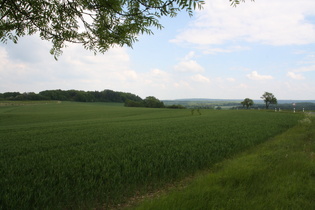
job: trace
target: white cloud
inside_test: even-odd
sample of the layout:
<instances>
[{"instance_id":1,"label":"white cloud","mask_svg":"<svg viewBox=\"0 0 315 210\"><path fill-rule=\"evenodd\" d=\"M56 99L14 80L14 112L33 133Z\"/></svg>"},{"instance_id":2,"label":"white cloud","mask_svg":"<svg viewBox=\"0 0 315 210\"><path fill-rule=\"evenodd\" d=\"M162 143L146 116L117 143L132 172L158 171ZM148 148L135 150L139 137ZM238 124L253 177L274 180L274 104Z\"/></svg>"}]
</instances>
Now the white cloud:
<instances>
[{"instance_id":1,"label":"white cloud","mask_svg":"<svg viewBox=\"0 0 315 210\"><path fill-rule=\"evenodd\" d=\"M301 55L306 54L308 53L308 52L304 50L297 50L292 53L294 54L299 55L303 54Z\"/></svg>"},{"instance_id":2,"label":"white cloud","mask_svg":"<svg viewBox=\"0 0 315 210\"><path fill-rule=\"evenodd\" d=\"M300 80L306 79L305 78L303 75L294 73L295 72L289 72L288 71L287 76L293 79Z\"/></svg>"},{"instance_id":3,"label":"white cloud","mask_svg":"<svg viewBox=\"0 0 315 210\"><path fill-rule=\"evenodd\" d=\"M175 88L182 89L180 88L187 89L185 88L191 89L191 87L189 83L185 81L181 80L181 81L173 83L173 85Z\"/></svg>"},{"instance_id":4,"label":"white cloud","mask_svg":"<svg viewBox=\"0 0 315 210\"><path fill-rule=\"evenodd\" d=\"M268 80L273 79L273 77L269 75L259 75L257 71L252 71L251 73L246 75L247 77L248 78L252 80Z\"/></svg>"},{"instance_id":5,"label":"white cloud","mask_svg":"<svg viewBox=\"0 0 315 210\"><path fill-rule=\"evenodd\" d=\"M164 80L168 80L169 76L170 75L166 72L159 69L153 69L152 71L151 69L151 74L152 76L162 78Z\"/></svg>"},{"instance_id":6,"label":"white cloud","mask_svg":"<svg viewBox=\"0 0 315 210\"><path fill-rule=\"evenodd\" d=\"M204 68L194 60L191 59L194 57L195 57L195 53L192 51L185 56L183 60L176 65L174 67L175 71L182 72L204 72Z\"/></svg>"},{"instance_id":7,"label":"white cloud","mask_svg":"<svg viewBox=\"0 0 315 210\"><path fill-rule=\"evenodd\" d=\"M315 71L315 65L310 65L312 66L306 66L291 70L293 71L291 72L308 72Z\"/></svg>"},{"instance_id":8,"label":"white cloud","mask_svg":"<svg viewBox=\"0 0 315 210\"><path fill-rule=\"evenodd\" d=\"M235 82L237 80L234 78L227 78L226 80L230 82Z\"/></svg>"},{"instance_id":9,"label":"white cloud","mask_svg":"<svg viewBox=\"0 0 315 210\"><path fill-rule=\"evenodd\" d=\"M298 51L294 52L294 54L301 55L305 55L305 56L302 61L301 59L298 63L302 65L310 65L315 64L315 53L313 52L301 51Z\"/></svg>"},{"instance_id":10,"label":"white cloud","mask_svg":"<svg viewBox=\"0 0 315 210\"><path fill-rule=\"evenodd\" d=\"M56 62L49 52L49 48L44 44L43 46L41 39L33 37L25 37L20 39L21 45L16 45L10 44L0 47L0 70L1 74L0 81L0 87L2 92L14 91L27 92L31 91L36 92L49 89L69 89L92 90L114 89L119 90L127 88L133 82L138 79L138 75L135 71L131 69L130 57L125 48L113 48L104 54L94 56L92 52L84 50L80 45L70 45L65 49L63 54ZM32 52L41 52L40 54L36 53L30 53L34 56L27 56L29 49L24 49L25 42L32 46ZM25 56L19 57L14 53L24 51ZM32 58L38 54L39 58Z\"/></svg>"},{"instance_id":11,"label":"white cloud","mask_svg":"<svg viewBox=\"0 0 315 210\"><path fill-rule=\"evenodd\" d=\"M6 69L17 69L17 71L25 71L23 70L27 69L28 65L22 62L14 62L10 60L7 52L4 48L0 48L0 71L1 73L5 73L6 71Z\"/></svg>"},{"instance_id":12,"label":"white cloud","mask_svg":"<svg viewBox=\"0 0 315 210\"><path fill-rule=\"evenodd\" d=\"M157 86L166 87L169 83L171 80L171 75L168 73L159 69L153 69L147 73L141 74L139 79L138 82L142 81L140 80L148 81L148 84L155 86Z\"/></svg>"},{"instance_id":13,"label":"white cloud","mask_svg":"<svg viewBox=\"0 0 315 210\"><path fill-rule=\"evenodd\" d=\"M176 71L183 72L203 72L204 70L205 69L194 60L189 60L187 61L182 61L178 64L174 66L174 68Z\"/></svg>"},{"instance_id":14,"label":"white cloud","mask_svg":"<svg viewBox=\"0 0 315 210\"><path fill-rule=\"evenodd\" d=\"M203 51L204 54L210 54L225 53L229 53L241 51L247 50L251 49L249 47L235 46L231 46L233 47L223 48L209 48Z\"/></svg>"},{"instance_id":15,"label":"white cloud","mask_svg":"<svg viewBox=\"0 0 315 210\"><path fill-rule=\"evenodd\" d=\"M242 83L237 87L240 88L244 89L248 88L248 85Z\"/></svg>"},{"instance_id":16,"label":"white cloud","mask_svg":"<svg viewBox=\"0 0 315 210\"><path fill-rule=\"evenodd\" d=\"M47 79L43 79L38 75L46 73L41 72L41 69L34 68L31 64L19 59L10 59L9 54L5 48L0 48L0 88L1 92L14 91L28 92L32 92L35 90L31 88L35 83L40 84L44 84Z\"/></svg>"},{"instance_id":17,"label":"white cloud","mask_svg":"<svg viewBox=\"0 0 315 210\"><path fill-rule=\"evenodd\" d=\"M116 77L115 78L120 80L121 81L136 81L139 77L137 73L135 71L131 70L124 70L126 71L119 72L119 71L114 73L115 76L116 74Z\"/></svg>"},{"instance_id":18,"label":"white cloud","mask_svg":"<svg viewBox=\"0 0 315 210\"><path fill-rule=\"evenodd\" d=\"M197 74L193 76L192 75L191 79L196 82L209 83L210 81L211 80L206 77L200 74Z\"/></svg>"},{"instance_id":19,"label":"white cloud","mask_svg":"<svg viewBox=\"0 0 315 210\"><path fill-rule=\"evenodd\" d=\"M190 51L185 57L184 60L189 60L193 58L194 56L195 58L195 52L194 51Z\"/></svg>"},{"instance_id":20,"label":"white cloud","mask_svg":"<svg viewBox=\"0 0 315 210\"><path fill-rule=\"evenodd\" d=\"M180 43L184 42L201 45L222 44L234 40L244 40L250 42L257 42L272 45L287 45L315 43L315 25L307 20L307 15L315 15L315 0L284 0L262 1L248 2L241 4L235 8L231 7L228 1L214 0L205 2L204 10L199 11L197 18L183 31L174 39L170 42Z\"/></svg>"}]
</instances>

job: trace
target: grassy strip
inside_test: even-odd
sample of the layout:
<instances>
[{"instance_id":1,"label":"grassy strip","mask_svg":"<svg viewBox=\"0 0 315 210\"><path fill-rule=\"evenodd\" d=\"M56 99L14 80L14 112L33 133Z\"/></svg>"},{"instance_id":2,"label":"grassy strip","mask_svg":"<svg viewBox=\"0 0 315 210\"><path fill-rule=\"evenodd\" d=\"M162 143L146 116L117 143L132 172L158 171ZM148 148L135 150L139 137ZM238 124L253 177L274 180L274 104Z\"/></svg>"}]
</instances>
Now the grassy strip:
<instances>
[{"instance_id":1,"label":"grassy strip","mask_svg":"<svg viewBox=\"0 0 315 210\"><path fill-rule=\"evenodd\" d=\"M177 189L158 198L146 200L132 209L161 209L165 210L170 209L234 209L304 209L315 209L315 118L308 116L295 127L265 143L254 148L240 155L233 159L226 160L215 166L212 172L205 175L200 175L184 189Z\"/></svg>"}]
</instances>

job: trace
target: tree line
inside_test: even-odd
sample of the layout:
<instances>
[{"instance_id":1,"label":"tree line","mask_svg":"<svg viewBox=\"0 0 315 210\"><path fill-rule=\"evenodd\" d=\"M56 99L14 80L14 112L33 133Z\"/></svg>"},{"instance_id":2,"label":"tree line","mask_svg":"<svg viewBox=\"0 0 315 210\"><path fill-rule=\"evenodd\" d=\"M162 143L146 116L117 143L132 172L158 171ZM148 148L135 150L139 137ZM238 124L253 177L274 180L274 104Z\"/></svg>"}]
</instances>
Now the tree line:
<instances>
[{"instance_id":1,"label":"tree line","mask_svg":"<svg viewBox=\"0 0 315 210\"><path fill-rule=\"evenodd\" d=\"M42 91L38 93L30 92L26 92L22 93L18 92L10 92L0 93L0 100L25 101L53 100L64 101L87 102L111 102L124 103L124 106L129 107L137 107L160 108L166 108L183 109L186 107L179 105L175 105L165 106L163 102L153 96L149 96L143 99L137 95L130 93L115 91L106 89L102 91L93 91L71 90L62 90L58 89L56 90L48 90Z\"/></svg>"},{"instance_id":2,"label":"tree line","mask_svg":"<svg viewBox=\"0 0 315 210\"><path fill-rule=\"evenodd\" d=\"M139 102L143 100L142 98L134 94L130 93L115 91L106 89L102 91L93 91L71 90L62 90L58 89L56 90L48 90L42 91L38 93L30 92L26 92L22 93L18 92L10 92L0 93L0 100L12 100L16 101L23 100L53 100L66 101L89 102L114 102L123 103L128 100Z\"/></svg>"},{"instance_id":3,"label":"tree line","mask_svg":"<svg viewBox=\"0 0 315 210\"><path fill-rule=\"evenodd\" d=\"M126 100L124 104L127 107L140 107L157 108L165 108L180 109L184 109L187 108L181 105L177 105L175 104L167 106L161 101L155 97L153 96L149 96L144 99L145 100L140 101Z\"/></svg>"}]
</instances>

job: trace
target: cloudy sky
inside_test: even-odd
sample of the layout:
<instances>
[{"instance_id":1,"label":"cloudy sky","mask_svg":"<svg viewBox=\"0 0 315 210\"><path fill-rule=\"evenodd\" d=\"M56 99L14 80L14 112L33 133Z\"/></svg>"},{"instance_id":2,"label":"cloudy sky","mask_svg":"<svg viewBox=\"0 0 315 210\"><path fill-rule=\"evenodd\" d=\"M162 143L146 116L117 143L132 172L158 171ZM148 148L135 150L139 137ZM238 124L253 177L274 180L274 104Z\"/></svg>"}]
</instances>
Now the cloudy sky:
<instances>
[{"instance_id":1,"label":"cloudy sky","mask_svg":"<svg viewBox=\"0 0 315 210\"><path fill-rule=\"evenodd\" d=\"M150 36L144 35L139 37L139 42L135 43L133 48L114 48L105 53L96 55L89 51L85 51L80 45L69 45L57 62L49 52L51 44L34 36L22 37L17 44L0 44L0 92L16 91L21 92L39 92L45 90L59 89L66 90L72 89L89 91L109 89L117 91L131 92L143 98L147 96L154 96L160 99L201 98L224 99L242 99L246 97L257 99L266 91L271 92L279 99L315 99L315 0L257 0L253 2L248 0L235 8L230 6L229 0L207 0L203 10L198 11L191 19L184 11L175 18L168 18L160 21L166 27L162 30L154 30L155 34Z\"/></svg>"}]
</instances>

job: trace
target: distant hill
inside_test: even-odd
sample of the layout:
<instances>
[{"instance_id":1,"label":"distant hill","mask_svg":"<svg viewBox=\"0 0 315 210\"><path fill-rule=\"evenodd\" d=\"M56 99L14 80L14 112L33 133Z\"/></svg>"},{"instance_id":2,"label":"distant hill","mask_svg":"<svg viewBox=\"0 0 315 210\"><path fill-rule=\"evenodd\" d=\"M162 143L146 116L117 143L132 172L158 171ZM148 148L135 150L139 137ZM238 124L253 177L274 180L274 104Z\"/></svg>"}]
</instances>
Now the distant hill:
<instances>
[{"instance_id":1,"label":"distant hill","mask_svg":"<svg viewBox=\"0 0 315 210\"><path fill-rule=\"evenodd\" d=\"M279 105L280 104L295 103L315 103L315 100L278 100ZM263 102L262 99L261 101Z\"/></svg>"},{"instance_id":2,"label":"distant hill","mask_svg":"<svg viewBox=\"0 0 315 210\"><path fill-rule=\"evenodd\" d=\"M166 106L174 105L174 104L183 106L187 108L192 108L192 109L196 108L211 109L242 109L243 107L240 103L245 99L216 99L196 98L190 98L186 99L166 100L162 100ZM272 104L270 105L270 109L280 108L283 109L289 110L294 108L297 110L315 110L315 100L278 100L278 104L276 105ZM254 105L250 108L257 109L263 109L265 108L265 104L263 100L254 100Z\"/></svg>"},{"instance_id":3,"label":"distant hill","mask_svg":"<svg viewBox=\"0 0 315 210\"><path fill-rule=\"evenodd\" d=\"M212 102L213 101L243 101L243 99L216 99L200 98L186 98L184 99L165 100L162 101L210 101Z\"/></svg>"},{"instance_id":4,"label":"distant hill","mask_svg":"<svg viewBox=\"0 0 315 210\"><path fill-rule=\"evenodd\" d=\"M218 102L231 102L231 103L235 102L239 102L239 103L245 99L217 99L199 98L186 98L188 99L183 99L165 100L161 100L164 102L209 102L213 103ZM278 104L301 103L315 103L315 100L295 100L289 99L291 100L278 100ZM259 104L264 103L264 101L259 99L255 100L253 100L255 104Z\"/></svg>"}]
</instances>

